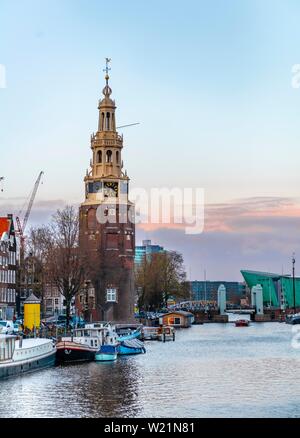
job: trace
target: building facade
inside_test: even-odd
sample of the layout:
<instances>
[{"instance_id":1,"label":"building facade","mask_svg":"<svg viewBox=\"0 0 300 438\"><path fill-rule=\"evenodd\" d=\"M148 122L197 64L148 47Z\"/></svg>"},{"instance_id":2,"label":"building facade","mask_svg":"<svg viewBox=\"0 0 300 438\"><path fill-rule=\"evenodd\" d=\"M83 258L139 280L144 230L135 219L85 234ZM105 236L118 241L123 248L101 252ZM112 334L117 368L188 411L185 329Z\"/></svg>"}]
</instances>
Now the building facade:
<instances>
[{"instance_id":1,"label":"building facade","mask_svg":"<svg viewBox=\"0 0 300 438\"><path fill-rule=\"evenodd\" d=\"M80 248L87 261L87 281L91 283L95 291L94 295L96 311L95 319L119 322L129 322L134 316L134 266L135 242L134 206L129 200L129 179L127 172L123 170L122 152L123 146L123 136L119 135L116 128L115 101L111 99L112 90L109 85L108 66L106 72L106 84L103 90L104 98L98 103L99 115L98 130L91 138L92 158L85 179L85 199L80 208ZM91 307L89 302L87 308Z\"/></svg>"},{"instance_id":2,"label":"building facade","mask_svg":"<svg viewBox=\"0 0 300 438\"><path fill-rule=\"evenodd\" d=\"M294 295L293 278L289 275L282 275L274 273L242 270L241 272L247 284L250 289L259 284L263 287L263 302L265 307L271 307L285 309L294 308L295 305L298 309L300 306L300 278L295 278L295 297Z\"/></svg>"},{"instance_id":3,"label":"building facade","mask_svg":"<svg viewBox=\"0 0 300 438\"><path fill-rule=\"evenodd\" d=\"M218 281L191 281L191 296L192 300L197 301L204 301L217 302L218 292L220 285L224 285L226 289L226 301L231 303L240 304L240 300L245 296L246 292L246 284L238 282Z\"/></svg>"},{"instance_id":4,"label":"building facade","mask_svg":"<svg viewBox=\"0 0 300 438\"><path fill-rule=\"evenodd\" d=\"M142 240L142 245L138 246L135 247L135 263L136 265L140 265L143 261L146 256L150 256L155 253L161 253L165 252L164 248L162 246L156 245L152 245L151 240Z\"/></svg>"},{"instance_id":5,"label":"building facade","mask_svg":"<svg viewBox=\"0 0 300 438\"><path fill-rule=\"evenodd\" d=\"M17 247L13 219L13 215L9 215L6 217L0 217L0 319L12 320L16 312L16 255Z\"/></svg>"}]
</instances>

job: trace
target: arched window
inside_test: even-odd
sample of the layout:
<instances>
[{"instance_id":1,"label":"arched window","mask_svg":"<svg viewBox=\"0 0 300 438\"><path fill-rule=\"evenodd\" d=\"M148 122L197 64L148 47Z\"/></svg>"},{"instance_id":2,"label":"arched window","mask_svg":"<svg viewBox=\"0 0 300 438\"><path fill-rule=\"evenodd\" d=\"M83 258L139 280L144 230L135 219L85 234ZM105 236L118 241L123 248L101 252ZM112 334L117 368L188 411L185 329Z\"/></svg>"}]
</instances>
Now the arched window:
<instances>
[{"instance_id":1,"label":"arched window","mask_svg":"<svg viewBox=\"0 0 300 438\"><path fill-rule=\"evenodd\" d=\"M111 113L107 112L106 117L106 130L110 130L110 114Z\"/></svg>"},{"instance_id":2,"label":"arched window","mask_svg":"<svg viewBox=\"0 0 300 438\"><path fill-rule=\"evenodd\" d=\"M100 149L97 153L97 163L102 163L102 152Z\"/></svg>"},{"instance_id":3,"label":"arched window","mask_svg":"<svg viewBox=\"0 0 300 438\"><path fill-rule=\"evenodd\" d=\"M106 153L106 161L107 163L111 163L112 161L112 151L110 150L109 149Z\"/></svg>"},{"instance_id":4,"label":"arched window","mask_svg":"<svg viewBox=\"0 0 300 438\"><path fill-rule=\"evenodd\" d=\"M112 115L112 129L114 132L116 128L115 123L115 116L113 112Z\"/></svg>"},{"instance_id":5,"label":"arched window","mask_svg":"<svg viewBox=\"0 0 300 438\"><path fill-rule=\"evenodd\" d=\"M119 164L119 151L117 151L116 154L116 163Z\"/></svg>"}]
</instances>

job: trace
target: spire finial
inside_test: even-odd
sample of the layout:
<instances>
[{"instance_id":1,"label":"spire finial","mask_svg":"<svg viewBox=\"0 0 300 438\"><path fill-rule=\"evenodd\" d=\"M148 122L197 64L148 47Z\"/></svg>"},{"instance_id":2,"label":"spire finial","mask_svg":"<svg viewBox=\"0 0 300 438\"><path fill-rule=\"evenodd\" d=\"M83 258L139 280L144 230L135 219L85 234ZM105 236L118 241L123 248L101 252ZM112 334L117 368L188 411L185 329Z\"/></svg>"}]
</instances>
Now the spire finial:
<instances>
[{"instance_id":1,"label":"spire finial","mask_svg":"<svg viewBox=\"0 0 300 438\"><path fill-rule=\"evenodd\" d=\"M103 88L103 93L105 97L109 97L110 96L112 92L111 88L110 88L108 83L109 79L109 71L112 69L109 67L110 61L111 63L111 58L105 58L106 62L106 68L102 70L105 72L106 72L105 81L106 79L106 85L104 89Z\"/></svg>"}]
</instances>

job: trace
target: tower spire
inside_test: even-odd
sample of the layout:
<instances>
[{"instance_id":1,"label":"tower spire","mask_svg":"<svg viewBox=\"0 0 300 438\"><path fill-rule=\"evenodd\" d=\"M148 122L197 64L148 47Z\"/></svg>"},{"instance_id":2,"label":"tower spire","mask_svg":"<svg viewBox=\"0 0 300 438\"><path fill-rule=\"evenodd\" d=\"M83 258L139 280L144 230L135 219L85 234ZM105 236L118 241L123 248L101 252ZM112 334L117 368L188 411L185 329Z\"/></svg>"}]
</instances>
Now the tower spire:
<instances>
[{"instance_id":1,"label":"tower spire","mask_svg":"<svg viewBox=\"0 0 300 438\"><path fill-rule=\"evenodd\" d=\"M110 77L109 76L109 71L112 69L109 67L110 61L111 63L111 58L105 58L106 62L106 67L102 70L107 74L105 75L106 85L104 89L103 88L103 93L105 97L109 97L111 95L112 91L110 87L109 86L109 81Z\"/></svg>"}]
</instances>

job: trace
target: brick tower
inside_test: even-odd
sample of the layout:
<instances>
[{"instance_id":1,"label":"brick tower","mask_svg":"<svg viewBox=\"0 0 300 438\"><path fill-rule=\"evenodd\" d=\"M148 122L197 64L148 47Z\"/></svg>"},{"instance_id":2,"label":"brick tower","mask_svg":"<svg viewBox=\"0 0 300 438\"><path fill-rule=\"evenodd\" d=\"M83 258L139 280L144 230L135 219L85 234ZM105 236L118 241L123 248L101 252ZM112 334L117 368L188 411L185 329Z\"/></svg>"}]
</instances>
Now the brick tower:
<instances>
[{"instance_id":1,"label":"brick tower","mask_svg":"<svg viewBox=\"0 0 300 438\"><path fill-rule=\"evenodd\" d=\"M91 136L92 158L85 179L85 200L80 207L80 247L86 256L88 277L95 291L95 319L118 322L129 322L133 320L134 312L134 299L135 295L134 280L135 226L131 218L134 218L134 206L128 199L129 180L127 173L123 171L122 151L123 147L123 136L119 135L116 129L116 123L115 112L116 108L115 101L110 98L112 91L109 85L108 65L110 60L106 59L106 84L103 90L104 98L98 102L99 116L98 131Z\"/></svg>"}]
</instances>

